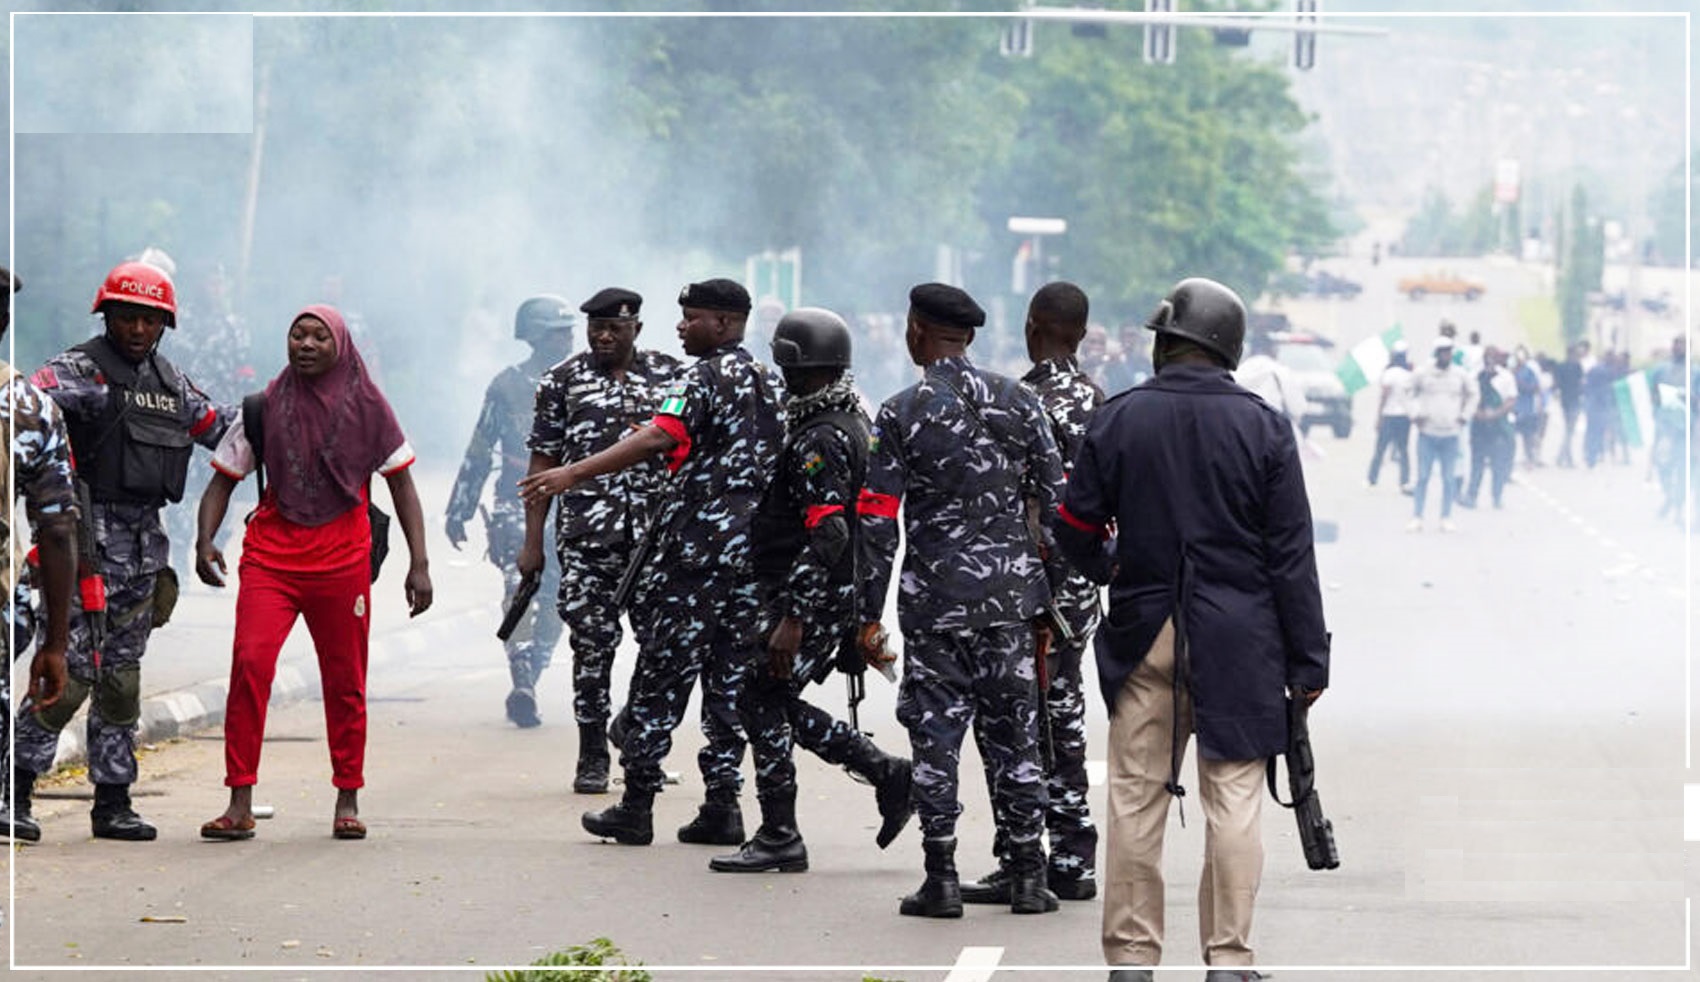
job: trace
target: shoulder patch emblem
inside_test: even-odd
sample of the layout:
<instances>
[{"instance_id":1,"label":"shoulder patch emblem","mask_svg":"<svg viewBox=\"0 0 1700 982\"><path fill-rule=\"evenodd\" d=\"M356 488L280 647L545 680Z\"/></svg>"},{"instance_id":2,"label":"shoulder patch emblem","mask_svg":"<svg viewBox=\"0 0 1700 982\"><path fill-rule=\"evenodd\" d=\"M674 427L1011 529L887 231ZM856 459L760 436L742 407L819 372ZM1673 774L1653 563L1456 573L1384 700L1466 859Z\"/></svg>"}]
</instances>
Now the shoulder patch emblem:
<instances>
[{"instance_id":1,"label":"shoulder patch emblem","mask_svg":"<svg viewBox=\"0 0 1700 982\"><path fill-rule=\"evenodd\" d=\"M677 416L683 412L685 407L685 397L681 394L669 394L658 409L658 415L668 415Z\"/></svg>"},{"instance_id":2,"label":"shoulder patch emblem","mask_svg":"<svg viewBox=\"0 0 1700 982\"><path fill-rule=\"evenodd\" d=\"M824 466L824 460L820 454L816 453L811 455L804 461L803 470L806 475L813 475L821 470Z\"/></svg>"}]
</instances>

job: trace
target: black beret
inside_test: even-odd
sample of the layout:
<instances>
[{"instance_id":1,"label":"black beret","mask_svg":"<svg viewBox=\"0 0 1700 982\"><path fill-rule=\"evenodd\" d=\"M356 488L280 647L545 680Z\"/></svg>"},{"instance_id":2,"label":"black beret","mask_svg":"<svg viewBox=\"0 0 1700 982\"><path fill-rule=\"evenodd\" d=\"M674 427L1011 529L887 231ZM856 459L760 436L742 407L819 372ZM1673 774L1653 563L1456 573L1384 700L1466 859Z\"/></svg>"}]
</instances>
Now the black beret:
<instances>
[{"instance_id":1,"label":"black beret","mask_svg":"<svg viewBox=\"0 0 1700 982\"><path fill-rule=\"evenodd\" d=\"M946 326L968 329L974 329L983 325L986 317L984 310L964 290L941 283L926 283L914 287L910 292L910 303L912 312L931 322Z\"/></svg>"},{"instance_id":2,"label":"black beret","mask_svg":"<svg viewBox=\"0 0 1700 982\"><path fill-rule=\"evenodd\" d=\"M680 293L678 303L682 307L727 311L747 314L751 309L750 295L742 285L729 279L715 278L687 285Z\"/></svg>"},{"instance_id":3,"label":"black beret","mask_svg":"<svg viewBox=\"0 0 1700 982\"><path fill-rule=\"evenodd\" d=\"M609 287L601 290L580 306L579 310L592 319L605 319L630 318L638 316L642 301L641 295L634 291L617 287Z\"/></svg>"}]
</instances>

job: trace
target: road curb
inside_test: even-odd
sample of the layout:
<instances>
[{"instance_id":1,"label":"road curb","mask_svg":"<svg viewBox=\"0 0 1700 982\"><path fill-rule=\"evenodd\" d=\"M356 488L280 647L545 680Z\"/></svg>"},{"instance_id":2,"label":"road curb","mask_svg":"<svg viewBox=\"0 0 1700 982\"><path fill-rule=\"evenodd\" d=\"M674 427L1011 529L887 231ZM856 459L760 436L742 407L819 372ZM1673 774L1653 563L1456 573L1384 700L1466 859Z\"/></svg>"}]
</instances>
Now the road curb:
<instances>
[{"instance_id":1,"label":"road curb","mask_svg":"<svg viewBox=\"0 0 1700 982\"><path fill-rule=\"evenodd\" d=\"M183 736L223 723L229 685L226 676L143 697L136 744L152 743ZM469 608L445 616L412 622L373 639L368 650L369 670L412 655L422 654L471 624L487 622L491 616L489 609ZM291 704L318 692L316 664L310 655L289 658L278 664L269 705L276 707ZM55 768L85 763L86 708L68 723L61 734Z\"/></svg>"}]
</instances>

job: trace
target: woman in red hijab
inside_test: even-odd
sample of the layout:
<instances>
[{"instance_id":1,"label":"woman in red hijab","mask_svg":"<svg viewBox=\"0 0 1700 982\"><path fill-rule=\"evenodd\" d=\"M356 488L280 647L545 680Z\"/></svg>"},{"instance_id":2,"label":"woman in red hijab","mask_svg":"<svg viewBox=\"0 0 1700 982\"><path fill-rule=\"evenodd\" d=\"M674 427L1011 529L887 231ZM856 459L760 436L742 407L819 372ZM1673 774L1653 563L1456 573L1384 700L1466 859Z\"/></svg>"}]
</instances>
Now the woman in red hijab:
<instances>
[{"instance_id":1,"label":"woman in red hijab","mask_svg":"<svg viewBox=\"0 0 1700 982\"><path fill-rule=\"evenodd\" d=\"M313 305L296 316L288 331L288 364L266 388L261 462L240 420L227 431L211 462L216 472L199 503L196 572L203 583L223 587L227 564L214 542L236 484L263 463L266 488L244 534L225 730L226 780L231 797L225 813L201 827L203 838L242 839L253 837L252 789L256 782L267 708L280 650L298 616L305 618L315 645L321 676L336 800L332 834L339 839L362 839L367 831L358 817L357 792L362 785L366 727L366 676L370 620L371 534L367 505L371 475L384 476L412 558L404 584L411 616L427 610L432 599L421 508L409 467L415 456L387 400L372 380L341 315L329 306Z\"/></svg>"}]
</instances>

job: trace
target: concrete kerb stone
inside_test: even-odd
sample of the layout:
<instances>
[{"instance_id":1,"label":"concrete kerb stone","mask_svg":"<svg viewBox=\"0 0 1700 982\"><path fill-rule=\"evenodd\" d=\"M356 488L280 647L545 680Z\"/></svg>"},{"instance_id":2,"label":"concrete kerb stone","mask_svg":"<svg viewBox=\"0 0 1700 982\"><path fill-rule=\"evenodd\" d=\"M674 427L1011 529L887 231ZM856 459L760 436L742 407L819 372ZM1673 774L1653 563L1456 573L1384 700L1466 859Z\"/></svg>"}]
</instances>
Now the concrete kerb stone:
<instances>
[{"instance_id":1,"label":"concrete kerb stone","mask_svg":"<svg viewBox=\"0 0 1700 982\"><path fill-rule=\"evenodd\" d=\"M145 744L178 737L223 724L229 685L227 678L220 678L143 697L136 743ZM422 653L471 626L490 621L492 614L485 608L470 608L440 617L414 621L372 639L369 649L369 669ZM274 706L286 705L310 696L318 691L316 667L309 656L298 656L279 662L269 703ZM86 707L67 725L61 735L55 767L78 765L85 761Z\"/></svg>"}]
</instances>

